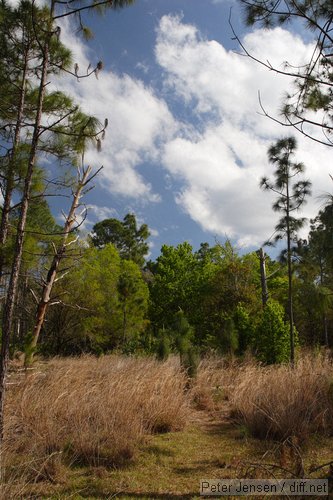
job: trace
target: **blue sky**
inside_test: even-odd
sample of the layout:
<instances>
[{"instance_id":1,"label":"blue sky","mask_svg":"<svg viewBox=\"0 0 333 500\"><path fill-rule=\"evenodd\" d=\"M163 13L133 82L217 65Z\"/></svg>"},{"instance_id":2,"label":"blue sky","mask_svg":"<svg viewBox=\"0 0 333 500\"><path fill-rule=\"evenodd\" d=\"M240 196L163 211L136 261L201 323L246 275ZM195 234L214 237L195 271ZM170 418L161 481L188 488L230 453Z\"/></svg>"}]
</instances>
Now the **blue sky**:
<instances>
[{"instance_id":1,"label":"blue sky","mask_svg":"<svg viewBox=\"0 0 333 500\"><path fill-rule=\"evenodd\" d=\"M249 50L255 55L280 67L286 59L295 65L305 61L312 49L308 33L305 41L299 34L279 28L273 30L245 29L237 3L225 0L138 0L133 6L115 12L110 11L102 18L94 14L84 19L96 35L88 44L75 34L75 28L66 21L62 27L62 40L72 48L75 61L83 68L102 60L105 66L97 81L94 77L80 81L65 77L53 82L54 86L73 94L86 112L94 114L102 120L107 116L109 125L101 154L93 150L86 153L86 161L98 168L102 164L104 169L96 180L94 190L89 193L84 201L90 207L85 225L87 231L98 221L108 217L122 218L129 212L134 212L140 223L146 222L151 230L151 258L157 257L163 243L174 245L187 240L197 249L201 242L223 241L227 236L243 251L255 249L272 234L276 219L271 209L272 195L260 191L258 184L262 175L272 175L273 169L267 162L267 148L276 140L292 132L259 114L258 90L267 110L277 116L283 94L292 83L286 78L277 76L239 54L240 50L232 35L228 20L231 7L233 26ZM329 149L298 136L298 159L307 165L307 176L313 183L313 195L302 215L314 217L322 204L317 197L331 190Z\"/></svg>"}]
</instances>

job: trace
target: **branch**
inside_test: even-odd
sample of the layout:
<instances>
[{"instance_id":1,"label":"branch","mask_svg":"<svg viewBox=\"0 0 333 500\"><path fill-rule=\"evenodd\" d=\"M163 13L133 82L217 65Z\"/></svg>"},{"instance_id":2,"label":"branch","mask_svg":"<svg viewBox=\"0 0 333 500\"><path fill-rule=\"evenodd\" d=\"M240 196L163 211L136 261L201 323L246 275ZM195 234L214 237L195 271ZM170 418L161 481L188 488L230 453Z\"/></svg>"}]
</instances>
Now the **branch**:
<instances>
[{"instance_id":1,"label":"branch","mask_svg":"<svg viewBox=\"0 0 333 500\"><path fill-rule=\"evenodd\" d=\"M259 59L249 52L236 33L231 22L231 12L229 15L229 25L232 31L233 39L236 40L244 52L244 54L238 54L240 55L249 57L252 60L263 66L271 71L285 76L289 76L293 78L300 78L306 81L312 80L310 82L321 84L326 86L331 87L331 83L326 82L320 79L313 78L308 75L303 75L298 72L291 72L280 70L275 67L271 65L269 61L265 62L263 60Z\"/></svg>"},{"instance_id":2,"label":"branch","mask_svg":"<svg viewBox=\"0 0 333 500\"><path fill-rule=\"evenodd\" d=\"M71 10L70 11L63 14L58 15L53 17L53 20L66 17L70 15L75 14L81 12L85 10L92 9L105 5L110 5L110 0L106 0L101 2L86 6Z\"/></svg>"},{"instance_id":3,"label":"branch","mask_svg":"<svg viewBox=\"0 0 333 500\"><path fill-rule=\"evenodd\" d=\"M29 290L31 293L34 299L37 304L39 303L39 300L34 291L32 288L29 288Z\"/></svg>"},{"instance_id":4,"label":"branch","mask_svg":"<svg viewBox=\"0 0 333 500\"><path fill-rule=\"evenodd\" d=\"M40 126L41 132L39 132L39 137L46 131L50 130L54 127L60 123L73 113L77 111L78 109L77 105L76 107L71 110L61 117L56 121L49 126Z\"/></svg>"},{"instance_id":5,"label":"branch","mask_svg":"<svg viewBox=\"0 0 333 500\"><path fill-rule=\"evenodd\" d=\"M285 127L293 127L303 135L308 138L320 144L326 145L331 147L333 145L332 141L329 140L325 134L324 129L323 132L328 142L319 139L315 137L310 135L303 130L304 123L307 123L311 125L324 127L329 129L333 131L333 127L324 126L319 124L318 122L314 122L310 120L300 118L298 122L293 123L288 116L284 115L288 123L282 121L274 117L267 112L263 105L261 100L260 91L258 91L258 98L260 106L263 112L263 116L264 116L281 125Z\"/></svg>"},{"instance_id":6,"label":"branch","mask_svg":"<svg viewBox=\"0 0 333 500\"><path fill-rule=\"evenodd\" d=\"M66 307L71 308L77 310L84 310L89 312L93 312L93 310L79 305L77 304L73 305L64 303L62 300L58 299L57 301L50 302L49 305L55 305L60 304Z\"/></svg>"}]
</instances>

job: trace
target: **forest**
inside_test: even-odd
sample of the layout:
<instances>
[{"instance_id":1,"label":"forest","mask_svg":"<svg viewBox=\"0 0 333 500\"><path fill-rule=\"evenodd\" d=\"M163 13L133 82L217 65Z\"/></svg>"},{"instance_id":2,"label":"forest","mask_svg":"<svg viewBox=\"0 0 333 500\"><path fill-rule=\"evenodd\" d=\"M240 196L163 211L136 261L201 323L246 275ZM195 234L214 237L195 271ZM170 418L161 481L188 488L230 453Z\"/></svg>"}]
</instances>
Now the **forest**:
<instances>
[{"instance_id":1,"label":"forest","mask_svg":"<svg viewBox=\"0 0 333 500\"><path fill-rule=\"evenodd\" d=\"M208 474L231 477L272 477L276 467L285 476L332 478L333 464L330 449L333 431L332 372L333 322L333 195L326 194L315 217L306 222L301 210L312 192L305 165L298 161L297 137L300 133L330 148L332 127L331 13L326 3L243 1L247 24L260 24L268 28L301 17L318 36L313 57L305 68L279 70L260 60L272 70L295 76L295 95L287 97L280 119L291 127L267 149L267 161L274 171L273 177L258 179L258 189L273 192L275 202L266 208L279 215L278 223L272 226L272 237L256 250L247 253L228 237L194 248L185 240L174 246L163 244L156 259L149 258L151 229L130 211L123 219L107 218L98 221L87 234L83 229L88 213L84 200L102 171L97 159L110 124L85 113L71 96L48 85L65 74L79 81L89 77L98 80L104 69L102 60L82 70L73 59L70 48L62 43L61 21L71 16L81 36L92 37L84 17L85 12L130 8L131 0L50 2L41 5L25 0L14 6L2 1L0 8L1 39L0 164L1 211L0 238L1 330L0 396L0 479L3 498L68 498L82 489L75 498L109 498L110 493L155 498L195 498L199 491L183 470L183 482L172 488L161 475L152 492L144 482L144 469L154 476L160 455L171 453L162 437L167 434L183 465L186 459L182 454L189 441L200 444L190 452L196 458L208 439L214 455L207 470L198 470L195 480ZM229 451L222 459L208 431L216 424L224 426L222 448L240 448L237 461ZM135 462L140 446L155 439L150 451L157 463ZM140 463L132 472L133 484L120 486L128 480L118 472L132 464ZM61 222L52 209L52 199L64 200ZM83 468L90 481L74 478L73 465ZM94 147L97 166L87 164L84 155ZM267 445L276 464L266 465ZM310 227L306 238L298 236L308 221ZM254 473L258 461L262 459L261 476ZM184 449L177 449L178 438Z\"/></svg>"}]
</instances>

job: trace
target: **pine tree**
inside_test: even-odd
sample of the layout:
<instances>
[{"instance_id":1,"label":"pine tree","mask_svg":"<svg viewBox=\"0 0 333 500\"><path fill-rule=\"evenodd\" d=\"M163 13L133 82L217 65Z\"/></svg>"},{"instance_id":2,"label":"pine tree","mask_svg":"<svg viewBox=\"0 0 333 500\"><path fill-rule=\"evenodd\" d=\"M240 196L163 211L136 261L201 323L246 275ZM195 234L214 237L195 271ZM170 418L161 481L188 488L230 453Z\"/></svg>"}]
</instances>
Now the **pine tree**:
<instances>
[{"instance_id":1,"label":"pine tree","mask_svg":"<svg viewBox=\"0 0 333 500\"><path fill-rule=\"evenodd\" d=\"M305 201L306 196L310 194L311 183L307 180L301 180L294 183L294 178L303 173L305 168L303 164L298 162L293 162L292 158L295 153L296 145L296 141L292 136L278 141L268 149L269 162L276 166L275 174L275 178L272 182L267 177L262 178L260 185L264 190L270 190L277 194L277 198L273 206L273 210L282 214L281 218L275 228L275 242L286 238L287 248L286 252L288 269L288 307L290 339L290 361L294 365L295 357L294 327L293 308L292 269L292 242L297 240L297 232L305 223L305 218L296 218L293 214L298 211Z\"/></svg>"}]
</instances>

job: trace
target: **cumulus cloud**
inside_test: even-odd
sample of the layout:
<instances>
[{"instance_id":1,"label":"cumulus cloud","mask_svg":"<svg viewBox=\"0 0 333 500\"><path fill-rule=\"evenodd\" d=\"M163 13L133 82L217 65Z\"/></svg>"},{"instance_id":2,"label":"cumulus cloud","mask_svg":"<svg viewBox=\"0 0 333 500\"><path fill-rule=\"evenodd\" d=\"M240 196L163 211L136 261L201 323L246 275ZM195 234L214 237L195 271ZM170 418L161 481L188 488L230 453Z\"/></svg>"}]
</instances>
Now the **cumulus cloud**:
<instances>
[{"instance_id":1,"label":"cumulus cloud","mask_svg":"<svg viewBox=\"0 0 333 500\"><path fill-rule=\"evenodd\" d=\"M99 206L92 204L88 204L87 207L86 207L90 218L92 216L97 221L101 221L108 218L115 218L119 217L117 210L111 207L103 206Z\"/></svg>"},{"instance_id":2,"label":"cumulus cloud","mask_svg":"<svg viewBox=\"0 0 333 500\"><path fill-rule=\"evenodd\" d=\"M219 42L205 38L196 27L185 22L180 16L167 15L162 17L156 31L155 57L162 71L163 98L153 88L137 78L127 75L119 75L108 69L102 70L98 81L92 77L77 82L71 77L52 84L72 94L86 112L97 116L103 121L107 116L109 123L101 154L92 149L86 156L86 161L97 167L103 163L104 168L99 176L99 183L108 191L134 201L139 199L146 203L155 203L161 200L159 193L155 191L149 181L149 167L142 173L141 165L161 165L164 169L160 177L166 179L166 189L178 189L174 194L175 202L203 229L217 235L233 237L241 246L259 245L271 235L275 222L271 206L273 199L272 194L261 192L258 186L260 178L264 175L272 176L274 170L267 160L267 149L276 139L294 133L262 115L258 100L258 91L268 113L276 117L284 94L293 83L285 77L269 71L251 60L225 48ZM286 59L295 66L306 61L313 48L299 37L281 28L270 30L257 30L245 36L243 43L253 55L282 69ZM304 216L313 217L321 204L315 197L329 189L329 159L327 149L298 135L298 159L307 165L307 176L312 180L314 195L304 211ZM62 31L63 41L72 48L75 60L83 71L95 57L73 33L69 24L64 23ZM101 219L114 214L103 207L94 207L90 213L93 218ZM168 106L172 102L173 116Z\"/></svg>"},{"instance_id":3,"label":"cumulus cloud","mask_svg":"<svg viewBox=\"0 0 333 500\"><path fill-rule=\"evenodd\" d=\"M267 162L267 148L275 139L294 133L262 115L258 100L258 90L268 113L276 116L283 94L292 83L285 77L269 71L248 58L227 50L217 41L204 39L196 27L184 23L181 17L168 15L162 18L158 28L155 52L157 61L164 70L166 86L180 101L193 110L193 118L201 121L201 131L195 136L175 137L164 146L163 163L170 175L182 181L182 190L176 194L176 200L191 217L204 229L219 235L227 234L245 246L261 244L271 234L274 223L274 216L270 209L273 198L270 194L260 192L258 185L262 175L272 175L274 169ZM301 38L281 28L270 30L257 30L245 37L244 44L255 57L265 60L282 69L285 59L296 65L304 63L313 50L312 46L303 42ZM296 155L308 165L307 174L314 183L314 192L318 193L327 184L329 167L328 152L324 147L298 136L299 149ZM305 215L314 216L318 209L318 204L315 198L308 204Z\"/></svg>"},{"instance_id":4,"label":"cumulus cloud","mask_svg":"<svg viewBox=\"0 0 333 500\"><path fill-rule=\"evenodd\" d=\"M86 161L97 166L104 166L99 178L103 187L114 193L151 202L156 202L160 200L159 194L153 192L151 184L144 179L137 169L143 162L156 160L159 151L158 145L161 140L172 137L177 127L176 123L165 102L157 97L153 89L142 82L127 75L119 75L107 69L100 72L98 82L94 76L84 78L77 82L75 78L62 78L53 84L72 95L86 113L96 116L103 122L106 117L109 123L105 139L102 146L102 152L97 155L94 149L89 150L85 157ZM62 27L62 41L71 48L74 61L78 63L80 69L79 74L84 74L89 63L96 64L95 57L72 31L70 23L65 22Z\"/></svg>"}]
</instances>

